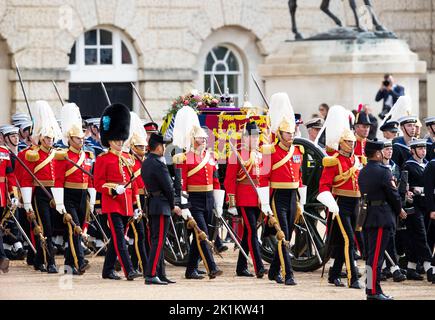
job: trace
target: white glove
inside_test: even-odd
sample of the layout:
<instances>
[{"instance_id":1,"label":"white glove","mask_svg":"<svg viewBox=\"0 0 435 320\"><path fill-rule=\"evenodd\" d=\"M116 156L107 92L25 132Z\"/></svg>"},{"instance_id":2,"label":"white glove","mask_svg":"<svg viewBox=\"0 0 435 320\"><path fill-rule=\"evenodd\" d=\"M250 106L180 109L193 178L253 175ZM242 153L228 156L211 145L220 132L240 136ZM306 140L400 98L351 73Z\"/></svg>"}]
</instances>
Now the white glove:
<instances>
[{"instance_id":1,"label":"white glove","mask_svg":"<svg viewBox=\"0 0 435 320\"><path fill-rule=\"evenodd\" d=\"M191 215L190 210L188 209L182 209L182 216L184 220L188 220L188 219Z\"/></svg>"},{"instance_id":2,"label":"white glove","mask_svg":"<svg viewBox=\"0 0 435 320\"><path fill-rule=\"evenodd\" d=\"M24 203L23 206L26 212L34 211L32 206L31 203Z\"/></svg>"},{"instance_id":3,"label":"white glove","mask_svg":"<svg viewBox=\"0 0 435 320\"><path fill-rule=\"evenodd\" d=\"M56 211L57 211L61 214L62 214L66 213L66 209L64 205L62 204L56 204Z\"/></svg>"},{"instance_id":4,"label":"white glove","mask_svg":"<svg viewBox=\"0 0 435 320\"><path fill-rule=\"evenodd\" d=\"M317 200L320 202L328 208L330 212L337 213L338 215L339 211L339 208L336 202L331 193L332 192L326 191L325 191L319 194L318 193Z\"/></svg>"},{"instance_id":5,"label":"white glove","mask_svg":"<svg viewBox=\"0 0 435 320\"><path fill-rule=\"evenodd\" d=\"M142 210L138 209L135 209L134 212L134 219L137 220L140 218L141 218L142 214Z\"/></svg>"},{"instance_id":6,"label":"white glove","mask_svg":"<svg viewBox=\"0 0 435 320\"><path fill-rule=\"evenodd\" d=\"M216 210L215 213L216 211L216 216L217 218L221 218L223 213L223 209L220 207L218 207L214 210Z\"/></svg>"},{"instance_id":7,"label":"white glove","mask_svg":"<svg viewBox=\"0 0 435 320\"><path fill-rule=\"evenodd\" d=\"M261 204L261 210L264 214L268 216L272 216L273 214L272 210L269 204Z\"/></svg>"},{"instance_id":8,"label":"white glove","mask_svg":"<svg viewBox=\"0 0 435 320\"><path fill-rule=\"evenodd\" d=\"M339 213L337 212L332 212L332 220L334 220L338 215L339 217Z\"/></svg>"},{"instance_id":9,"label":"white glove","mask_svg":"<svg viewBox=\"0 0 435 320\"><path fill-rule=\"evenodd\" d=\"M117 185L115 189L116 193L119 195L123 194L123 192L124 194L126 190L124 186L122 185Z\"/></svg>"},{"instance_id":10,"label":"white glove","mask_svg":"<svg viewBox=\"0 0 435 320\"><path fill-rule=\"evenodd\" d=\"M228 210L228 214L229 213L234 216L237 216L238 214L237 208L235 207L230 207L232 208L228 208L227 212Z\"/></svg>"},{"instance_id":11,"label":"white glove","mask_svg":"<svg viewBox=\"0 0 435 320\"><path fill-rule=\"evenodd\" d=\"M12 207L18 207L19 205L19 200L15 198L11 198L11 203Z\"/></svg>"},{"instance_id":12,"label":"white glove","mask_svg":"<svg viewBox=\"0 0 435 320\"><path fill-rule=\"evenodd\" d=\"M94 210L96 199L96 189L94 188L88 188L88 192L90 196L89 199L89 204L91 213L92 212L94 212Z\"/></svg>"}]
</instances>

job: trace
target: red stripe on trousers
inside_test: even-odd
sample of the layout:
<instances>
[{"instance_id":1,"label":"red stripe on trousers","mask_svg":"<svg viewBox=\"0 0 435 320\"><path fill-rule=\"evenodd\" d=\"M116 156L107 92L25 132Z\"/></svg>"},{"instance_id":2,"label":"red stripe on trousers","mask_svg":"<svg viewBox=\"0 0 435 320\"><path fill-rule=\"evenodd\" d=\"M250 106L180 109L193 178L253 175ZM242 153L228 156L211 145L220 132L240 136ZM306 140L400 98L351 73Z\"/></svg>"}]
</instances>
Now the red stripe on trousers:
<instances>
[{"instance_id":1,"label":"red stripe on trousers","mask_svg":"<svg viewBox=\"0 0 435 320\"><path fill-rule=\"evenodd\" d=\"M248 232L248 241L249 251L250 251L254 266L254 270L256 274L257 272L257 268L256 261L252 244L252 230L244 207L241 207L241 210L244 221L245 219L245 224L247 228Z\"/></svg>"},{"instance_id":2,"label":"red stripe on trousers","mask_svg":"<svg viewBox=\"0 0 435 320\"><path fill-rule=\"evenodd\" d=\"M381 228L378 228L378 232L377 237L375 254L372 266L372 294L375 295L376 293L376 284L377 272L377 268L380 251L381 244L382 238L383 228L379 227Z\"/></svg>"},{"instance_id":3,"label":"red stripe on trousers","mask_svg":"<svg viewBox=\"0 0 435 320\"><path fill-rule=\"evenodd\" d=\"M151 240L150 229L148 225L146 225L147 231L148 229L147 236L148 244L151 248Z\"/></svg>"},{"instance_id":4,"label":"red stripe on trousers","mask_svg":"<svg viewBox=\"0 0 435 320\"><path fill-rule=\"evenodd\" d=\"M155 257L153 262L152 275L153 276L155 276L156 272L157 264L159 260L161 251L163 244L164 224L164 216L160 215L159 235L159 237L158 244Z\"/></svg>"},{"instance_id":5,"label":"red stripe on trousers","mask_svg":"<svg viewBox=\"0 0 435 320\"><path fill-rule=\"evenodd\" d=\"M356 249L362 254L362 252L360 248L358 240L356 235L356 231L354 234L354 240L356 245Z\"/></svg>"},{"instance_id":6,"label":"red stripe on trousers","mask_svg":"<svg viewBox=\"0 0 435 320\"><path fill-rule=\"evenodd\" d=\"M117 241L116 232L112 221L111 214L108 214L108 217L109 225L112 235L112 240L114 244L115 251L120 263L125 275L126 277L127 275L127 273L121 257L119 250Z\"/></svg>"},{"instance_id":7,"label":"red stripe on trousers","mask_svg":"<svg viewBox=\"0 0 435 320\"><path fill-rule=\"evenodd\" d=\"M36 248L36 244L35 237L32 226L30 226L30 239L34 247L35 248Z\"/></svg>"}]
</instances>

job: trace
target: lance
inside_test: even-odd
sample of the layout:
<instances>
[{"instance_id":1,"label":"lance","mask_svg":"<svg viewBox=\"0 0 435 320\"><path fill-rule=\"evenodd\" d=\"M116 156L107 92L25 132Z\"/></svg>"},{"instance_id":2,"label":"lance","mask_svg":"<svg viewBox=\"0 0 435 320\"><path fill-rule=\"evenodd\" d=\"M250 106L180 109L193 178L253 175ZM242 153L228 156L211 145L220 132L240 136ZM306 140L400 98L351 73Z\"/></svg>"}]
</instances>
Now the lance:
<instances>
[{"instance_id":1,"label":"lance","mask_svg":"<svg viewBox=\"0 0 435 320\"><path fill-rule=\"evenodd\" d=\"M264 94L255 77L251 72L251 76L253 80L255 85L259 92L262 97L263 100L268 110L269 108L270 110L270 106Z\"/></svg>"},{"instance_id":2,"label":"lance","mask_svg":"<svg viewBox=\"0 0 435 320\"><path fill-rule=\"evenodd\" d=\"M33 117L30 109L30 105L27 96L24 86L20 70L16 61L15 62L16 69L20 84L25 100L29 115L33 123Z\"/></svg>"},{"instance_id":3,"label":"lance","mask_svg":"<svg viewBox=\"0 0 435 320\"><path fill-rule=\"evenodd\" d=\"M55 89L57 95L61 103L61 107L62 106L64 105L64 101L61 96L57 86L54 80L52 80L52 83Z\"/></svg>"},{"instance_id":4,"label":"lance","mask_svg":"<svg viewBox=\"0 0 435 320\"><path fill-rule=\"evenodd\" d=\"M103 91L105 95L106 100L109 106L110 105L112 104L107 91L105 86L103 82L101 82L101 84Z\"/></svg>"},{"instance_id":5,"label":"lance","mask_svg":"<svg viewBox=\"0 0 435 320\"><path fill-rule=\"evenodd\" d=\"M146 107L146 106L136 87L132 82L131 85L134 91L140 102L140 103L144 109L151 121L154 122L154 121L151 116L151 115Z\"/></svg>"}]
</instances>

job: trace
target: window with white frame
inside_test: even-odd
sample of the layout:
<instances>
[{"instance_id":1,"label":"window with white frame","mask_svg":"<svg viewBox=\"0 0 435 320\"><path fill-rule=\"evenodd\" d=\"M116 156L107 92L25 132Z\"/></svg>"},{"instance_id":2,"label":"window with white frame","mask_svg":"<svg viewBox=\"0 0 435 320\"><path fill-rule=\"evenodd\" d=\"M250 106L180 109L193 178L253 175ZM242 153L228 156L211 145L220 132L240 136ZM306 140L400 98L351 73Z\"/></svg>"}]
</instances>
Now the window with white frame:
<instances>
[{"instance_id":1,"label":"window with white frame","mask_svg":"<svg viewBox=\"0 0 435 320\"><path fill-rule=\"evenodd\" d=\"M241 59L237 52L228 46L224 45L220 45L213 48L207 55L204 67L204 90L213 94L220 94L220 89L223 93L228 92L234 99L234 105L239 106L243 101L243 64ZM219 85L216 84L215 77Z\"/></svg>"},{"instance_id":2,"label":"window with white frame","mask_svg":"<svg viewBox=\"0 0 435 320\"><path fill-rule=\"evenodd\" d=\"M98 82L103 80L106 82L116 81L117 82L124 82L137 81L137 67L136 58L134 54L134 49L127 38L118 30L107 28L98 28L87 31L79 37L73 46L69 55L69 69L71 73L70 82Z\"/></svg>"}]
</instances>

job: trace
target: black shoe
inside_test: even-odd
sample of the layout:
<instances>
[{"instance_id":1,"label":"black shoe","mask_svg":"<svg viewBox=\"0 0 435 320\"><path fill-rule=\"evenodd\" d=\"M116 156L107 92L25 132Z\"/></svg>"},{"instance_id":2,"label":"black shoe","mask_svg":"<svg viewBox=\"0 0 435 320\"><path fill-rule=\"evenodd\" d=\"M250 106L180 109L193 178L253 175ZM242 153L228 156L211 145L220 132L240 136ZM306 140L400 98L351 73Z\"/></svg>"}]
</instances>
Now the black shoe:
<instances>
[{"instance_id":1,"label":"black shoe","mask_svg":"<svg viewBox=\"0 0 435 320\"><path fill-rule=\"evenodd\" d=\"M209 274L209 279L213 279L223 274L223 273L224 272L219 269L215 269L217 270L212 270Z\"/></svg>"},{"instance_id":2,"label":"black shoe","mask_svg":"<svg viewBox=\"0 0 435 320\"><path fill-rule=\"evenodd\" d=\"M417 273L417 271L412 269L408 269L407 272L407 279L409 280L413 280L420 281L424 280L424 277Z\"/></svg>"},{"instance_id":3,"label":"black shoe","mask_svg":"<svg viewBox=\"0 0 435 320\"><path fill-rule=\"evenodd\" d=\"M417 273L421 275L422 275L426 273L424 269L424 266L423 265L418 263L416 269Z\"/></svg>"},{"instance_id":4,"label":"black shoe","mask_svg":"<svg viewBox=\"0 0 435 320\"><path fill-rule=\"evenodd\" d=\"M128 279L126 280L132 281L137 278L142 277L142 274L139 273L135 271L130 271L132 272L129 272L126 278Z\"/></svg>"},{"instance_id":5,"label":"black shoe","mask_svg":"<svg viewBox=\"0 0 435 320\"><path fill-rule=\"evenodd\" d=\"M383 294L376 294L374 295L367 295L367 300L376 300L387 301L394 300L393 297L387 296Z\"/></svg>"},{"instance_id":6,"label":"black shoe","mask_svg":"<svg viewBox=\"0 0 435 320\"><path fill-rule=\"evenodd\" d=\"M84 260L84 263L80 266L79 270L81 274L85 273L87 269L88 270L90 267L90 265L88 260Z\"/></svg>"},{"instance_id":7,"label":"black shoe","mask_svg":"<svg viewBox=\"0 0 435 320\"><path fill-rule=\"evenodd\" d=\"M47 271L50 274L57 274L58 272L56 265L52 264L50 264L49 266L48 264Z\"/></svg>"},{"instance_id":8,"label":"black shoe","mask_svg":"<svg viewBox=\"0 0 435 320\"><path fill-rule=\"evenodd\" d=\"M206 275L207 273L205 271L198 269L197 268L196 272L201 275Z\"/></svg>"},{"instance_id":9,"label":"black shoe","mask_svg":"<svg viewBox=\"0 0 435 320\"><path fill-rule=\"evenodd\" d=\"M103 274L102 277L104 279L117 280L121 280L121 277L114 271L112 271L112 272L106 275Z\"/></svg>"},{"instance_id":10,"label":"black shoe","mask_svg":"<svg viewBox=\"0 0 435 320\"><path fill-rule=\"evenodd\" d=\"M225 245L223 245L218 248L216 248L217 252L220 253L224 252L228 250L228 247Z\"/></svg>"},{"instance_id":11,"label":"black shoe","mask_svg":"<svg viewBox=\"0 0 435 320\"><path fill-rule=\"evenodd\" d=\"M268 273L268 270L263 268L264 269L260 269L256 274L256 277L260 279L264 277L264 275Z\"/></svg>"},{"instance_id":12,"label":"black shoe","mask_svg":"<svg viewBox=\"0 0 435 320\"><path fill-rule=\"evenodd\" d=\"M70 266L65 266L64 270L64 274L81 275L83 274L74 267Z\"/></svg>"},{"instance_id":13,"label":"black shoe","mask_svg":"<svg viewBox=\"0 0 435 320\"><path fill-rule=\"evenodd\" d=\"M288 285L293 286L297 284L294 279L293 277L289 278L285 280L285 285Z\"/></svg>"},{"instance_id":14,"label":"black shoe","mask_svg":"<svg viewBox=\"0 0 435 320\"><path fill-rule=\"evenodd\" d=\"M187 273L189 272L187 272L185 273L185 277L186 279L190 279L199 280L204 279L204 276L199 274L196 270L192 272Z\"/></svg>"},{"instance_id":15,"label":"black shoe","mask_svg":"<svg viewBox=\"0 0 435 320\"><path fill-rule=\"evenodd\" d=\"M407 280L406 274L405 276L400 270L395 270L392 275L394 283L395 282L401 282Z\"/></svg>"},{"instance_id":16,"label":"black shoe","mask_svg":"<svg viewBox=\"0 0 435 320\"><path fill-rule=\"evenodd\" d=\"M23 260L25 259L27 254L26 250L22 249L24 248L20 248L16 251L15 255L15 259L18 260Z\"/></svg>"},{"instance_id":17,"label":"black shoe","mask_svg":"<svg viewBox=\"0 0 435 320\"><path fill-rule=\"evenodd\" d=\"M340 278L347 278L347 272L341 271L340 274Z\"/></svg>"},{"instance_id":18,"label":"black shoe","mask_svg":"<svg viewBox=\"0 0 435 320\"><path fill-rule=\"evenodd\" d=\"M174 284L177 282L169 279L165 276L160 276L162 277L159 277L160 280L164 282L167 282L169 284Z\"/></svg>"},{"instance_id":19,"label":"black shoe","mask_svg":"<svg viewBox=\"0 0 435 320\"><path fill-rule=\"evenodd\" d=\"M145 284L150 285L152 284L157 285L168 285L168 282L164 281L162 281L159 277L155 276L156 277L146 277L145 280Z\"/></svg>"},{"instance_id":20,"label":"black shoe","mask_svg":"<svg viewBox=\"0 0 435 320\"><path fill-rule=\"evenodd\" d=\"M389 279L393 277L393 275L390 270L389 268L385 268L382 270L382 274L387 278L385 279Z\"/></svg>"},{"instance_id":21,"label":"black shoe","mask_svg":"<svg viewBox=\"0 0 435 320\"><path fill-rule=\"evenodd\" d=\"M236 273L238 277L253 277L255 276L246 269L245 269L241 271L237 271Z\"/></svg>"},{"instance_id":22,"label":"black shoe","mask_svg":"<svg viewBox=\"0 0 435 320\"><path fill-rule=\"evenodd\" d=\"M342 283L340 278L335 278L337 279L328 279L328 283L333 284L337 287L342 287L346 286Z\"/></svg>"},{"instance_id":23,"label":"black shoe","mask_svg":"<svg viewBox=\"0 0 435 320\"><path fill-rule=\"evenodd\" d=\"M349 287L349 288L356 289L363 289L363 287L359 281L357 280L353 282Z\"/></svg>"},{"instance_id":24,"label":"black shoe","mask_svg":"<svg viewBox=\"0 0 435 320\"><path fill-rule=\"evenodd\" d=\"M435 278L433 274L433 269L434 267L431 268L427 270L429 271L426 272L427 276L427 281L429 282L433 282L434 278Z\"/></svg>"},{"instance_id":25,"label":"black shoe","mask_svg":"<svg viewBox=\"0 0 435 320\"><path fill-rule=\"evenodd\" d=\"M271 281L275 281L279 284L283 284L284 282L284 281L280 273L276 274L272 272L269 269L268 275L268 279Z\"/></svg>"},{"instance_id":26,"label":"black shoe","mask_svg":"<svg viewBox=\"0 0 435 320\"><path fill-rule=\"evenodd\" d=\"M26 260L27 265L29 266L33 266L34 264L34 257L29 255L28 253Z\"/></svg>"},{"instance_id":27,"label":"black shoe","mask_svg":"<svg viewBox=\"0 0 435 320\"><path fill-rule=\"evenodd\" d=\"M1 258L3 259L0 259L0 271L4 272L2 273L7 273L9 270L9 259L5 258Z\"/></svg>"},{"instance_id":28,"label":"black shoe","mask_svg":"<svg viewBox=\"0 0 435 320\"><path fill-rule=\"evenodd\" d=\"M39 265L34 265L34 270L36 271L47 272L47 269L45 265L43 264Z\"/></svg>"}]
</instances>

